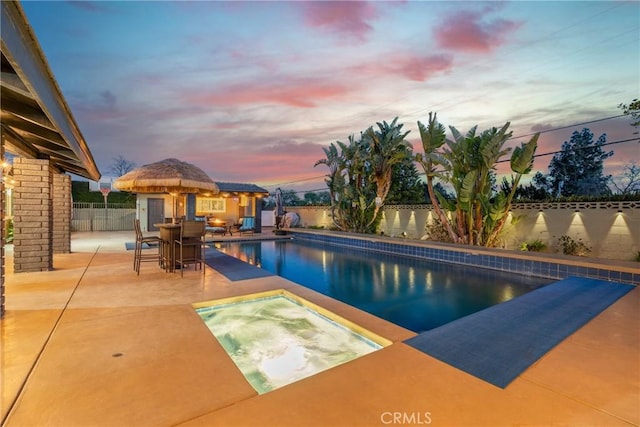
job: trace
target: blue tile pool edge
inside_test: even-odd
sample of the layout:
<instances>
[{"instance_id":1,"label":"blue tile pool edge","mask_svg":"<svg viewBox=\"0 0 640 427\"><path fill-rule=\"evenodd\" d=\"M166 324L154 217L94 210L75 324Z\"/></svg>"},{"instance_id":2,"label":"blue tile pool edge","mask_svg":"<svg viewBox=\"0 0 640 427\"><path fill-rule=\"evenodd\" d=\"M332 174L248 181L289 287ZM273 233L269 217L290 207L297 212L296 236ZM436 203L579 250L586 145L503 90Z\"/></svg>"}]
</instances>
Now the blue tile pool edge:
<instances>
[{"instance_id":1,"label":"blue tile pool edge","mask_svg":"<svg viewBox=\"0 0 640 427\"><path fill-rule=\"evenodd\" d=\"M326 234L302 232L298 232L291 230L290 234L297 239L391 254L468 266L472 266L500 271L560 280L573 276L637 285L640 285L640 269L636 272L628 272L612 269L602 268L602 265L596 268L537 259L529 259L517 258L491 253L470 253L466 251L459 251L452 248L438 248L431 246L421 246L417 244L408 245L403 243L380 240L376 240L373 235L366 238L359 238L355 236L346 237Z\"/></svg>"}]
</instances>

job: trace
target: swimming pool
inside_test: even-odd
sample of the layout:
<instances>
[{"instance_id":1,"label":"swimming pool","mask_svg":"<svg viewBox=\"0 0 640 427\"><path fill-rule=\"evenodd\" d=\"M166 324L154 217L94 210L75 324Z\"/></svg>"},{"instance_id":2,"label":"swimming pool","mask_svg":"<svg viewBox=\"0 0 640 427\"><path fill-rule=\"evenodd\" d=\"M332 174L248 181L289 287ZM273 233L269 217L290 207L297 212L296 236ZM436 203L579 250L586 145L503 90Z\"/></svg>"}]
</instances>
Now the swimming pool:
<instances>
[{"instance_id":1,"label":"swimming pool","mask_svg":"<svg viewBox=\"0 0 640 427\"><path fill-rule=\"evenodd\" d=\"M407 257L300 240L265 241L216 243L216 248L225 253L394 323L416 332L423 332L534 290L553 281L549 279Z\"/></svg>"}]
</instances>

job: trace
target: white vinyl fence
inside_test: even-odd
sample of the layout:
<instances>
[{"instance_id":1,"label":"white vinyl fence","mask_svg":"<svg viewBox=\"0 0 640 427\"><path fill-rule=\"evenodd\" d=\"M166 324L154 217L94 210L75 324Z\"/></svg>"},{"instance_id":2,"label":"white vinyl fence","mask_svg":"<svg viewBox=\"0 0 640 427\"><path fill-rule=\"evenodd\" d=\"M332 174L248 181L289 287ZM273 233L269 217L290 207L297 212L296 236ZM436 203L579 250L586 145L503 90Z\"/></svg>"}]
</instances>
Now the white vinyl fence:
<instances>
[{"instance_id":1,"label":"white vinyl fence","mask_svg":"<svg viewBox=\"0 0 640 427\"><path fill-rule=\"evenodd\" d=\"M93 203L75 202L73 205L71 227L71 232L84 231L130 231L134 229L134 220L136 216L136 208L129 205L110 203L106 205L103 203Z\"/></svg>"}]
</instances>

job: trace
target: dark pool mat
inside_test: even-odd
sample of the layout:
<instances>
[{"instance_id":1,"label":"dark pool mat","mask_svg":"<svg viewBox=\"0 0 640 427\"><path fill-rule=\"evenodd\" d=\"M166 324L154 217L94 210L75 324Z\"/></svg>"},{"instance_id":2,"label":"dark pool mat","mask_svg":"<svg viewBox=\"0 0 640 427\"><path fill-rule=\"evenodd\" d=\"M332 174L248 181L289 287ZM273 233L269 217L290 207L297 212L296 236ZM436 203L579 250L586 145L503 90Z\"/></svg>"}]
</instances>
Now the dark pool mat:
<instances>
[{"instance_id":1,"label":"dark pool mat","mask_svg":"<svg viewBox=\"0 0 640 427\"><path fill-rule=\"evenodd\" d=\"M125 242L125 246L126 250L134 250L135 248L135 242ZM142 249L148 249L153 247L146 243L143 243L142 245ZM154 245L154 247L157 247L157 245Z\"/></svg>"},{"instance_id":2,"label":"dark pool mat","mask_svg":"<svg viewBox=\"0 0 640 427\"><path fill-rule=\"evenodd\" d=\"M224 254L217 250L208 250L206 253L206 258L205 260L207 265L219 272L232 281L237 281L263 277L273 276L273 273L262 269L242 261L234 257Z\"/></svg>"},{"instance_id":3,"label":"dark pool mat","mask_svg":"<svg viewBox=\"0 0 640 427\"><path fill-rule=\"evenodd\" d=\"M406 341L411 346L448 364L497 386L504 388L538 359L613 303L635 287L634 286L586 278L571 277L538 289L524 295L473 314L421 334Z\"/></svg>"}]
</instances>

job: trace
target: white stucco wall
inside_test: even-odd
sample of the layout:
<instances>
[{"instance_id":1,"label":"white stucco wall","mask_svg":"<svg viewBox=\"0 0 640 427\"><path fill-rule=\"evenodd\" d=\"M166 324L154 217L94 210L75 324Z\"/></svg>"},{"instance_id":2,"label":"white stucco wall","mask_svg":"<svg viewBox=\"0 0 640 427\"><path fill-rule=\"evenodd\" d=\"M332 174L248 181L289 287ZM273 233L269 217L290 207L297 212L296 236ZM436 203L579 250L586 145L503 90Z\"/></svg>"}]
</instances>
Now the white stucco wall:
<instances>
[{"instance_id":1,"label":"white stucco wall","mask_svg":"<svg viewBox=\"0 0 640 427\"><path fill-rule=\"evenodd\" d=\"M547 252L557 252L556 242L559 237L566 234L575 240L580 239L593 250L589 256L607 259L624 260L632 260L640 249L640 202L574 202L570 203L544 203L518 204L513 206L512 215L515 221L505 227L502 238L503 248L518 249L523 242L539 239L547 245ZM429 207L424 205L404 205L400 206L385 206L380 228L386 235L399 236L404 232L408 233L406 238L419 239L426 235L425 227L434 215ZM303 227L316 226L333 227L329 207L286 207L289 212L297 212L300 216Z\"/></svg>"}]
</instances>

